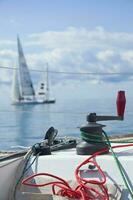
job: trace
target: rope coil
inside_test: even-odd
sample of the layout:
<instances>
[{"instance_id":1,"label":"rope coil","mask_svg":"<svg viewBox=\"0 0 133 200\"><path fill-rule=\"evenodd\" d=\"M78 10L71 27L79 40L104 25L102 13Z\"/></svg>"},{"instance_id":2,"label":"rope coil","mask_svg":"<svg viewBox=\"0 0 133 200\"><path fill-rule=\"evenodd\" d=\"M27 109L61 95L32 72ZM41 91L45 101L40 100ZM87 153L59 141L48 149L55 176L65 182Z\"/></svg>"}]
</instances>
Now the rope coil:
<instances>
[{"instance_id":1,"label":"rope coil","mask_svg":"<svg viewBox=\"0 0 133 200\"><path fill-rule=\"evenodd\" d=\"M33 175L23 179L22 184L33 187L44 187L48 185L51 185L52 187L53 194L58 195L59 195L71 198L75 198L85 200L98 200L96 199L105 200L109 200L109 196L108 191L105 185L106 181L106 177L103 171L97 163L96 160L95 162L97 156L108 151L108 148L105 148L97 152L92 155L78 166L75 171L75 175L78 185L75 189L71 188L65 180L58 177L54 175L46 173L33 174ZM82 178L80 174L80 169L87 164L90 164L88 163L95 165L97 169L99 174L102 179L97 179L97 180ZM31 183L31 180L36 177L38 177L39 176L47 176L55 178L58 181L54 181L42 184L35 184ZM133 193L130 187L129 181L127 180L126 176L122 170L122 176L125 184L131 197L133 198ZM133 144L128 144L124 145L119 145L111 147L110 147L114 158L114 154L115 156L115 160L117 156L114 152L113 149L120 148L129 147L133 147ZM119 165L119 170L121 173L122 167L122 166L118 160L118 157L117 160L117 165ZM98 185L101 190L99 193L99 190L95 189L94 185ZM108 137L106 134L105 132L105 137L107 136L107 140L109 143ZM56 191L55 188L59 188L60 189ZM89 173L92 171L91 170L87 172Z\"/></svg>"}]
</instances>

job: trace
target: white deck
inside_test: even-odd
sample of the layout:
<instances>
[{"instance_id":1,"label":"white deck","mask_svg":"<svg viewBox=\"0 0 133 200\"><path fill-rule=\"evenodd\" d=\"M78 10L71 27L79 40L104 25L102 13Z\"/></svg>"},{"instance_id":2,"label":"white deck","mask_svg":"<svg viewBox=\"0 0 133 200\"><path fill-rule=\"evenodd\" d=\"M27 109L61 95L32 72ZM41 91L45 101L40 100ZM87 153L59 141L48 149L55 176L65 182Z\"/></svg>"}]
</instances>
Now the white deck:
<instances>
[{"instance_id":1,"label":"white deck","mask_svg":"<svg viewBox=\"0 0 133 200\"><path fill-rule=\"evenodd\" d=\"M37 169L34 164L33 167L33 171L37 170L37 173L42 172L46 172L51 173L66 179L69 180L74 179L74 172L77 166L83 161L89 157L89 156L76 155L76 153L75 149L69 149L71 150L67 150L55 152L48 156L41 156L38 158L37 165ZM118 184L123 185L123 181L120 174L113 157L110 152L110 154L98 156L97 157L96 159L98 163L103 170L105 172L110 176L111 176L113 180L117 182ZM133 148L131 147L132 148L127 148L119 150L114 150L116 151L120 161L128 175L133 185Z\"/></svg>"},{"instance_id":2,"label":"white deck","mask_svg":"<svg viewBox=\"0 0 133 200\"><path fill-rule=\"evenodd\" d=\"M74 173L77 166L82 162L90 156L88 156L76 155L76 153L75 149L69 149L71 150L60 151L52 153L52 155L46 156L40 156L35 164L33 165L32 170L36 173L44 172L53 174L65 179L66 180L75 180L75 176ZM124 183L121 176L113 157L110 152L110 154L97 156L96 160L106 175L107 177L107 182L110 183L117 183L115 184L122 185L125 189ZM117 154L121 163L124 168L131 183L132 186L133 184L133 148L131 147L132 148L117 149L114 151L118 153ZM91 177L92 179L92 173L88 173L89 171L90 170L86 171L86 169L82 171L82 176L87 178ZM98 176L97 170L96 169L94 174L93 172L93 178L97 178ZM127 196L122 198L122 199L127 200L129 199L127 194Z\"/></svg>"}]
</instances>

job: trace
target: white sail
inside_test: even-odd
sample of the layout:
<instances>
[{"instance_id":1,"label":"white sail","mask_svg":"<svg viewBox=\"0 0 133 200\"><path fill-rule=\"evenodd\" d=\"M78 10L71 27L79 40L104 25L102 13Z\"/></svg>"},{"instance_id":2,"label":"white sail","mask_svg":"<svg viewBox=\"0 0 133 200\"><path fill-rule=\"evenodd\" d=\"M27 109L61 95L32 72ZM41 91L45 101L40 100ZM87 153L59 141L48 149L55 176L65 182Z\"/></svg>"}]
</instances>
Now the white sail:
<instances>
[{"instance_id":1,"label":"white sail","mask_svg":"<svg viewBox=\"0 0 133 200\"><path fill-rule=\"evenodd\" d=\"M18 101L22 98L21 97L19 87L18 74L18 70L16 70L15 69L13 78L12 91L12 100L13 102Z\"/></svg>"},{"instance_id":2,"label":"white sail","mask_svg":"<svg viewBox=\"0 0 133 200\"><path fill-rule=\"evenodd\" d=\"M19 67L19 73L20 89L21 95L22 97L27 96L33 96L33 97L35 96L35 92L33 86L30 75L26 61L25 57L24 56L23 50L21 45L19 37L17 38L18 46L18 51Z\"/></svg>"}]
</instances>

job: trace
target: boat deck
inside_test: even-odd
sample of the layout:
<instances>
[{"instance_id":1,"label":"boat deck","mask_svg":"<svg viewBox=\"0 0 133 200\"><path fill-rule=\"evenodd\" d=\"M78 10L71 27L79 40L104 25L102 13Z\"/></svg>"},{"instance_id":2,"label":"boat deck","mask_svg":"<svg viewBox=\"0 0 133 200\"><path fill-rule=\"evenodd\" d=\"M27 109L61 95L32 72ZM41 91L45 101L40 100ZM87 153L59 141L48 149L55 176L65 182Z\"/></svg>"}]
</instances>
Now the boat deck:
<instances>
[{"instance_id":1,"label":"boat deck","mask_svg":"<svg viewBox=\"0 0 133 200\"><path fill-rule=\"evenodd\" d=\"M52 152L52 155L39 156L29 170L27 175L30 175L34 173L49 173L60 177L64 179L69 182L76 182L75 175L75 170L78 165L86 159L89 158L89 155L76 155L76 148L71 149L63 150ZM122 196L120 200L127 200L131 199L127 190L125 186L122 178L113 157L111 153L104 155L96 156L96 160L98 164L104 172L106 176L107 180L107 184L112 185L116 185L120 188L122 192ZM133 147L127 147L123 149L114 149L126 173L126 177L127 177L130 183L130 184L133 191L133 173L132 169L133 163ZM50 193L49 190L45 190L45 188L41 188L37 191L26 186L21 188L21 192L22 193L18 194L20 200L33 199L39 200L46 199L44 200L60 199L64 198L58 198L50 195L45 197L40 193L46 194ZM1 180L2 187L0 187L0 191L1 197L3 194L3 200L6 200L6 198L4 199L5 193L2 188L7 187L11 188L11 182L14 177L14 173L16 173L15 167L16 163L11 163L12 167L4 165L8 168L1 168L0 172ZM88 163L87 168L83 167L80 172L82 178L95 179L100 178L97 169L90 169L89 165ZM51 181L46 177L43 177L35 179L36 183L42 183ZM1 156L3 157L8 155L8 153L12 156L13 152L1 152ZM33 157L29 164L35 159ZM18 164L20 161L16 159ZM127 137L122 139L124 140L128 138ZM130 137L132 140L133 138L131 135ZM34 194L35 192L40 194ZM116 143L112 146L117 145ZM32 194L29 193L33 193L32 197ZM117 144L120 145L120 143ZM115 199L118 200L118 198Z\"/></svg>"}]
</instances>

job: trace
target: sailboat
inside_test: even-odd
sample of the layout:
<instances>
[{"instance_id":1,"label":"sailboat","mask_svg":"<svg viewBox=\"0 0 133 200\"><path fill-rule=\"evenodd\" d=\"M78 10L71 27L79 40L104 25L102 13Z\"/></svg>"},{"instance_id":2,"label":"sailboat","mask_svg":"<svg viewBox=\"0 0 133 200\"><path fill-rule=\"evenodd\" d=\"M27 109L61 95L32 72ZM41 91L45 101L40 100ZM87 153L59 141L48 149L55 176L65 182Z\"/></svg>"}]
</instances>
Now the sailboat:
<instances>
[{"instance_id":1,"label":"sailboat","mask_svg":"<svg viewBox=\"0 0 133 200\"><path fill-rule=\"evenodd\" d=\"M39 99L46 103L55 103L55 99L50 99L50 95L49 80L49 72L48 65L47 63L46 74L45 81L40 83L39 90L38 91L38 95L37 93L38 97L37 98L39 102Z\"/></svg>"},{"instance_id":2,"label":"sailboat","mask_svg":"<svg viewBox=\"0 0 133 200\"><path fill-rule=\"evenodd\" d=\"M55 99L49 99L49 93L48 74L48 68L47 70L46 89L46 91L41 93L36 94L35 91L30 75L26 61L20 41L19 37L17 37L18 53L18 61L19 65L18 69L15 70L14 75L13 82L12 99L12 103L15 104L40 104L51 103L55 103ZM45 89L43 86L43 90Z\"/></svg>"}]
</instances>

